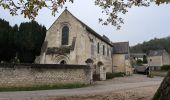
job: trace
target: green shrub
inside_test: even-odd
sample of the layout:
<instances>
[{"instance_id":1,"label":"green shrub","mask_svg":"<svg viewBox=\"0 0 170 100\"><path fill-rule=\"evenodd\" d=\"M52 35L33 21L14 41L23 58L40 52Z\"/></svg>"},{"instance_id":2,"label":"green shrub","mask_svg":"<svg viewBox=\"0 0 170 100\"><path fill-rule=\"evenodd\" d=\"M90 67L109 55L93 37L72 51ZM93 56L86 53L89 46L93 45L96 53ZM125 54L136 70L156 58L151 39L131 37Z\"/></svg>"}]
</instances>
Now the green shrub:
<instances>
[{"instance_id":1,"label":"green shrub","mask_svg":"<svg viewBox=\"0 0 170 100\"><path fill-rule=\"evenodd\" d=\"M161 68L161 70L165 70L166 71L170 70L170 65L163 65Z\"/></svg>"},{"instance_id":2,"label":"green shrub","mask_svg":"<svg viewBox=\"0 0 170 100\"><path fill-rule=\"evenodd\" d=\"M141 59L137 59L136 63L138 64L136 65L142 65L143 61Z\"/></svg>"},{"instance_id":3,"label":"green shrub","mask_svg":"<svg viewBox=\"0 0 170 100\"><path fill-rule=\"evenodd\" d=\"M143 64L147 64L148 63L146 55L144 55L143 58Z\"/></svg>"},{"instance_id":4,"label":"green shrub","mask_svg":"<svg viewBox=\"0 0 170 100\"><path fill-rule=\"evenodd\" d=\"M112 72L107 72L106 75L106 79L111 79L115 77L121 77L125 76L125 73L123 72L116 72L110 73Z\"/></svg>"},{"instance_id":5,"label":"green shrub","mask_svg":"<svg viewBox=\"0 0 170 100\"><path fill-rule=\"evenodd\" d=\"M106 79L112 79L113 78L113 74L109 72L107 72L106 75Z\"/></svg>"},{"instance_id":6,"label":"green shrub","mask_svg":"<svg viewBox=\"0 0 170 100\"><path fill-rule=\"evenodd\" d=\"M118 73L114 73L112 74L116 77L124 77L125 75L125 73L123 72L116 72Z\"/></svg>"},{"instance_id":7,"label":"green shrub","mask_svg":"<svg viewBox=\"0 0 170 100\"><path fill-rule=\"evenodd\" d=\"M160 70L156 71L151 71L151 74L154 76L158 76L163 77L167 76L168 71Z\"/></svg>"}]
</instances>

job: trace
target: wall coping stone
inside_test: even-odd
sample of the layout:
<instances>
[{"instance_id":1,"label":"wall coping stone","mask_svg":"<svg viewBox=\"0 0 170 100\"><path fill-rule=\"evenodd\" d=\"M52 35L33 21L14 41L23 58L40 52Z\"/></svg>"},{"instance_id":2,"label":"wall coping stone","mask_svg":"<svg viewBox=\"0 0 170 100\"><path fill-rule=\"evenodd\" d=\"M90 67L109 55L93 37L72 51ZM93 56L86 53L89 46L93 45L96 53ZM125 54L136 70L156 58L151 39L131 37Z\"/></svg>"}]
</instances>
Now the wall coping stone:
<instances>
[{"instance_id":1,"label":"wall coping stone","mask_svg":"<svg viewBox=\"0 0 170 100\"><path fill-rule=\"evenodd\" d=\"M24 63L19 64L9 63L0 63L0 68L27 68L42 69L90 69L90 66L86 65L80 65L66 64L38 64Z\"/></svg>"}]
</instances>

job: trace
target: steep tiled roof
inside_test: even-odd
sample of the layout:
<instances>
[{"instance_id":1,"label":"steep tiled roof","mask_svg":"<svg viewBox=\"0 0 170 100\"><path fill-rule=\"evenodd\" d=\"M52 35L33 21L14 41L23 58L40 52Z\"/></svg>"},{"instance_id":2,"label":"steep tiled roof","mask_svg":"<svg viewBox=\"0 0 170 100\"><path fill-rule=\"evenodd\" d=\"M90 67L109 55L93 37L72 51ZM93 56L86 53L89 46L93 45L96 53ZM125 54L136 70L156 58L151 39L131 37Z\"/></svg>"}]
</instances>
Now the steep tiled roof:
<instances>
[{"instance_id":1,"label":"steep tiled roof","mask_svg":"<svg viewBox=\"0 0 170 100\"><path fill-rule=\"evenodd\" d=\"M150 50L149 52L149 56L162 56L164 54L162 53L167 53L166 50Z\"/></svg>"},{"instance_id":2,"label":"steep tiled roof","mask_svg":"<svg viewBox=\"0 0 170 100\"><path fill-rule=\"evenodd\" d=\"M113 54L125 54L129 53L129 42L118 42L116 43L112 43L113 45Z\"/></svg>"}]
</instances>

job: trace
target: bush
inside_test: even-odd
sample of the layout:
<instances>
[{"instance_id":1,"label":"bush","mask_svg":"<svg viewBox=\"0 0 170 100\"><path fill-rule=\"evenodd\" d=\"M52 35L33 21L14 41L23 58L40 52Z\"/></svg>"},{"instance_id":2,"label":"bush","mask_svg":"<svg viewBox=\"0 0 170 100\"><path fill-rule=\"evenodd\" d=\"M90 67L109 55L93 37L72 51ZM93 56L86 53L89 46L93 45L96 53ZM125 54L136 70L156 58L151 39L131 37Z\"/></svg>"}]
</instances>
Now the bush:
<instances>
[{"instance_id":1,"label":"bush","mask_svg":"<svg viewBox=\"0 0 170 100\"><path fill-rule=\"evenodd\" d=\"M143 61L141 59L137 59L136 63L138 64L136 65L142 65Z\"/></svg>"},{"instance_id":2,"label":"bush","mask_svg":"<svg viewBox=\"0 0 170 100\"><path fill-rule=\"evenodd\" d=\"M110 73L112 72L107 72L106 75L106 79L111 79L115 77L121 77L125 76L125 73L123 72L116 72Z\"/></svg>"},{"instance_id":3,"label":"bush","mask_svg":"<svg viewBox=\"0 0 170 100\"><path fill-rule=\"evenodd\" d=\"M144 55L143 58L143 64L147 64L148 63L146 55Z\"/></svg>"},{"instance_id":4,"label":"bush","mask_svg":"<svg viewBox=\"0 0 170 100\"><path fill-rule=\"evenodd\" d=\"M112 79L113 78L113 74L109 72L107 72L106 75L106 79Z\"/></svg>"},{"instance_id":5,"label":"bush","mask_svg":"<svg viewBox=\"0 0 170 100\"><path fill-rule=\"evenodd\" d=\"M159 71L151 71L151 74L154 76L158 76L163 77L167 76L168 71L161 70Z\"/></svg>"},{"instance_id":6,"label":"bush","mask_svg":"<svg viewBox=\"0 0 170 100\"><path fill-rule=\"evenodd\" d=\"M170 70L170 65L163 65L161 68L161 70L165 70L166 71Z\"/></svg>"}]
</instances>

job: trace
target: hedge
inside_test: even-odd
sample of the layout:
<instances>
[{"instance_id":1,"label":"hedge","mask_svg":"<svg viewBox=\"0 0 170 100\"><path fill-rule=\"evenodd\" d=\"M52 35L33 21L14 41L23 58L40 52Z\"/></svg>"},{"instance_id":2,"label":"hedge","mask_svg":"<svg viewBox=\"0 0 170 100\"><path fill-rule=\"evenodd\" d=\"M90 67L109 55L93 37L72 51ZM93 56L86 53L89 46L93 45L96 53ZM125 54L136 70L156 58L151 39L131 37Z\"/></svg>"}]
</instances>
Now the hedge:
<instances>
[{"instance_id":1,"label":"hedge","mask_svg":"<svg viewBox=\"0 0 170 100\"><path fill-rule=\"evenodd\" d=\"M161 70L165 70L166 71L170 70L170 65L163 65L161 68Z\"/></svg>"},{"instance_id":2,"label":"hedge","mask_svg":"<svg viewBox=\"0 0 170 100\"><path fill-rule=\"evenodd\" d=\"M112 72L107 72L106 75L106 79L111 79L115 77L121 77L125 76L125 73L123 72L116 72L110 73Z\"/></svg>"}]
</instances>

